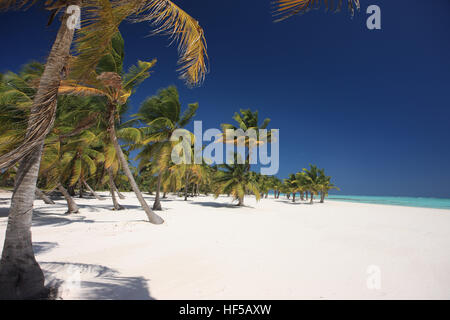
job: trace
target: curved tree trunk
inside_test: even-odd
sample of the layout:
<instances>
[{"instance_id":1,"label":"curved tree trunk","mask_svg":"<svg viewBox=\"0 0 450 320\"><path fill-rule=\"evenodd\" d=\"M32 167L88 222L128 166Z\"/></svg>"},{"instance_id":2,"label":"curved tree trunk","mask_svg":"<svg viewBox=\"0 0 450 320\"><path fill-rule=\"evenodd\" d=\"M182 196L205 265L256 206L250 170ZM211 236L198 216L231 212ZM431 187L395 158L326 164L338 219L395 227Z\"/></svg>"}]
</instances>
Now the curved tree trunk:
<instances>
[{"instance_id":1,"label":"curved tree trunk","mask_svg":"<svg viewBox=\"0 0 450 320\"><path fill-rule=\"evenodd\" d=\"M112 180L112 185L115 191L118 195L118 197L122 200L126 198L123 194L121 194L116 185L114 182L114 180Z\"/></svg>"},{"instance_id":2,"label":"curved tree trunk","mask_svg":"<svg viewBox=\"0 0 450 320\"><path fill-rule=\"evenodd\" d=\"M32 244L31 229L33 204L43 145L45 136L53 125L56 113L57 93L63 70L70 51L71 44L73 39L74 31L67 28L67 14L62 20L57 36L50 53L36 93L33 102L29 117L26 138L28 142L38 135L37 143L21 161L12 198L2 255L0 263L0 299L23 299L32 298L47 294L44 285L44 275L35 259ZM45 132L41 133L36 128L46 122ZM80 4L80 0L76 0L68 4Z\"/></svg>"},{"instance_id":3,"label":"curved tree trunk","mask_svg":"<svg viewBox=\"0 0 450 320\"><path fill-rule=\"evenodd\" d=\"M73 199L65 188L59 183L58 184L58 189L63 195L66 200L68 207L68 212L67 210L66 214L78 213L79 210L78 207Z\"/></svg>"},{"instance_id":4,"label":"curved tree trunk","mask_svg":"<svg viewBox=\"0 0 450 320\"><path fill-rule=\"evenodd\" d=\"M108 168L109 181L110 191L113 203L113 210L119 211L124 209L118 202L115 196L115 189L113 177L113 173L111 168Z\"/></svg>"},{"instance_id":5,"label":"curved tree trunk","mask_svg":"<svg viewBox=\"0 0 450 320\"><path fill-rule=\"evenodd\" d=\"M161 198L166 199L167 197L167 192L164 192L163 195L163 197Z\"/></svg>"},{"instance_id":6,"label":"curved tree trunk","mask_svg":"<svg viewBox=\"0 0 450 320\"><path fill-rule=\"evenodd\" d=\"M187 171L185 177L185 181L184 196L185 196L184 201L187 201L188 196L188 192L189 178L189 171Z\"/></svg>"},{"instance_id":7,"label":"curved tree trunk","mask_svg":"<svg viewBox=\"0 0 450 320\"><path fill-rule=\"evenodd\" d=\"M110 135L110 138L115 148L118 157L121 163L123 169L130 183L132 188L142 207L147 215L148 219L151 223L157 224L161 224L165 221L151 210L143 197L141 192L135 181L133 176L130 170L126 159L118 142L115 130L115 118L116 109L114 105L111 105L110 108L109 122L109 126L108 130Z\"/></svg>"},{"instance_id":8,"label":"curved tree trunk","mask_svg":"<svg viewBox=\"0 0 450 320\"><path fill-rule=\"evenodd\" d=\"M38 188L36 186L35 196L44 201L45 204L54 204L56 203L52 200L46 195Z\"/></svg>"},{"instance_id":9,"label":"curved tree trunk","mask_svg":"<svg viewBox=\"0 0 450 320\"><path fill-rule=\"evenodd\" d=\"M160 192L162 176L161 172L159 172L158 176L156 192L155 198L152 210L162 210L161 204L160 201Z\"/></svg>"},{"instance_id":10,"label":"curved tree trunk","mask_svg":"<svg viewBox=\"0 0 450 320\"><path fill-rule=\"evenodd\" d=\"M237 206L244 206L244 197L240 197L239 199L238 197L238 202Z\"/></svg>"},{"instance_id":11,"label":"curved tree trunk","mask_svg":"<svg viewBox=\"0 0 450 320\"><path fill-rule=\"evenodd\" d=\"M78 183L79 187L79 198L83 198L83 185L80 179Z\"/></svg>"},{"instance_id":12,"label":"curved tree trunk","mask_svg":"<svg viewBox=\"0 0 450 320\"><path fill-rule=\"evenodd\" d=\"M92 195L98 200L105 200L105 199L99 196L87 183L83 178L83 183Z\"/></svg>"}]
</instances>

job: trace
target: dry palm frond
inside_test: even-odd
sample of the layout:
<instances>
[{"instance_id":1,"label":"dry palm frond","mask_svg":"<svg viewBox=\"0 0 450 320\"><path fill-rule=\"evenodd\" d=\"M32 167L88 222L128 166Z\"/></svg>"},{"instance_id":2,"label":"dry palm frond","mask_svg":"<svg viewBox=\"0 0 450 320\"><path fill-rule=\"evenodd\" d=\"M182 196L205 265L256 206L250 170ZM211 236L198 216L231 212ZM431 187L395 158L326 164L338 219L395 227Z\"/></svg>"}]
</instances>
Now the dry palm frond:
<instances>
[{"instance_id":1,"label":"dry palm frond","mask_svg":"<svg viewBox=\"0 0 450 320\"><path fill-rule=\"evenodd\" d=\"M178 47L180 58L178 62L181 66L179 70L181 74L180 78L184 79L188 85L196 85L202 82L207 72L207 48L204 33L198 22L179 7L172 2L167 0L155 0L151 1L145 0L129 0L128 3L134 3L136 11L132 19L135 22L150 21L156 26L155 35L160 33L170 35L174 41L178 42Z\"/></svg>"},{"instance_id":2,"label":"dry palm frond","mask_svg":"<svg viewBox=\"0 0 450 320\"><path fill-rule=\"evenodd\" d=\"M121 76L114 72L102 72L98 77L97 75L97 80L100 80L103 84L104 86L113 88L117 90L121 90L122 88L122 81Z\"/></svg>"},{"instance_id":3,"label":"dry palm frond","mask_svg":"<svg viewBox=\"0 0 450 320\"><path fill-rule=\"evenodd\" d=\"M62 81L61 85L58 90L58 94L61 95L87 96L107 96L106 92L104 92L95 88L88 87L80 85L73 84L63 81Z\"/></svg>"},{"instance_id":4,"label":"dry palm frond","mask_svg":"<svg viewBox=\"0 0 450 320\"><path fill-rule=\"evenodd\" d=\"M118 31L118 28L121 22L133 13L134 5L126 1L92 0L85 0L84 5L84 11L85 16L82 27L79 31L77 41L76 49L79 54L71 67L71 77L75 79L84 80L95 77L95 69L101 58L111 51L111 40Z\"/></svg>"},{"instance_id":5,"label":"dry palm frond","mask_svg":"<svg viewBox=\"0 0 450 320\"><path fill-rule=\"evenodd\" d=\"M286 19L294 15L305 13L311 9L319 8L322 0L277 0L272 3L275 5L274 16L279 17L274 21L278 22ZM327 10L332 10L336 9L336 13L342 9L343 1L344 0L336 0L336 7L334 4L334 0L323 0L324 5ZM352 16L354 15L355 7L358 11L360 9L360 5L359 0L345 0L348 4L348 8Z\"/></svg>"}]
</instances>

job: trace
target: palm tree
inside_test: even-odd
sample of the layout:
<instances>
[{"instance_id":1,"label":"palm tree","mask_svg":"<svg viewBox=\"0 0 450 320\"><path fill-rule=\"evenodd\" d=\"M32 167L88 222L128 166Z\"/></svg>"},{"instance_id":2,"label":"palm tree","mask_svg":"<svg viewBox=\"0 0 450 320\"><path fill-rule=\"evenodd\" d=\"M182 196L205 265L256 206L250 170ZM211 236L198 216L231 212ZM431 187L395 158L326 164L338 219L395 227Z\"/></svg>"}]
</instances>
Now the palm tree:
<instances>
[{"instance_id":1,"label":"palm tree","mask_svg":"<svg viewBox=\"0 0 450 320\"><path fill-rule=\"evenodd\" d=\"M238 146L239 139L236 137L231 140L226 138L226 130L236 130L241 129L245 132L250 130L254 130L256 134L256 139L246 136L244 144L246 149L248 149L248 152L245 157L245 161L247 170L251 169L250 158L254 147L261 144L266 142L270 142L271 138L270 130L267 134L267 141L260 140L259 129L266 129L270 122L269 118L265 119L262 124L259 124L258 111L253 112L249 109L241 109L239 114L236 112L233 117L237 124L237 128L234 124L220 124L223 132L223 136L222 138L224 143L230 143Z\"/></svg>"},{"instance_id":2,"label":"palm tree","mask_svg":"<svg viewBox=\"0 0 450 320\"><path fill-rule=\"evenodd\" d=\"M110 141L114 147L118 159L124 172L128 179L134 192L146 214L150 222L157 224L163 223L163 219L157 215L150 209L141 192L128 165L127 159L123 152L118 140L116 129L120 110L126 103L129 97L140 83L150 76L149 70L156 63L156 59L150 62L138 61L137 66L132 66L126 74L123 74L122 66L123 56L123 40L119 32L116 34L112 42L112 49L109 54L100 60L95 71L90 72L89 79L84 80L84 85L79 84L73 80L69 80L63 81L59 89L59 93L68 95L103 96L106 100L106 108L107 130ZM134 136L140 134L139 130L135 128L127 128L126 132ZM78 57L75 61L75 71L77 66Z\"/></svg>"},{"instance_id":3,"label":"palm tree","mask_svg":"<svg viewBox=\"0 0 450 320\"><path fill-rule=\"evenodd\" d=\"M235 154L235 163L219 165L218 170L214 179L215 190L214 191L216 199L221 194L228 194L232 196L234 200L238 201L237 206L244 206L244 198L246 194L253 193L258 201L261 199L261 192L259 189L256 173L247 171L246 164L238 164L238 154Z\"/></svg>"},{"instance_id":4,"label":"palm tree","mask_svg":"<svg viewBox=\"0 0 450 320\"><path fill-rule=\"evenodd\" d=\"M314 199L314 195L316 195L319 193L320 189L319 171L316 165L310 165L309 169L304 168L303 170L305 181L305 186L306 190L308 190L310 194L310 204L313 204Z\"/></svg>"},{"instance_id":5,"label":"palm tree","mask_svg":"<svg viewBox=\"0 0 450 320\"><path fill-rule=\"evenodd\" d=\"M330 190L334 189L339 190L339 188L333 184L331 182L331 177L325 175L324 169L320 169L319 172L319 176L318 181L319 179L318 185L319 183L320 197L320 203L324 203L324 200Z\"/></svg>"},{"instance_id":6,"label":"palm tree","mask_svg":"<svg viewBox=\"0 0 450 320\"><path fill-rule=\"evenodd\" d=\"M143 146L142 150L136 158L140 160L140 168L147 164L153 159L153 174L157 174L157 182L156 193L153 210L161 210L160 195L161 183L164 172L167 168L169 157L161 157L162 154L168 150L172 150L173 143L170 139L174 131L185 127L192 119L195 115L198 108L198 103L190 104L184 113L181 113L181 106L178 91L174 85L165 89L160 90L156 95L147 99L142 103L138 112L135 116L134 120L146 126L140 128L143 133L142 144L135 147Z\"/></svg>"},{"instance_id":7,"label":"palm tree","mask_svg":"<svg viewBox=\"0 0 450 320\"><path fill-rule=\"evenodd\" d=\"M0 156L0 169L10 168L19 160L20 163L8 218L8 222L0 265L0 298L25 298L34 297L44 292L44 276L34 256L31 237L31 222L33 202L44 139L51 129L55 118L57 92L68 58L75 30L67 27L69 15L65 12L55 41L49 55L29 114L26 134L21 144L14 149ZM206 72L206 46L203 31L196 20L191 17L169 0L126 0L113 2L100 0L87 2L81 0L49 1L44 4L53 9L52 16L61 10L66 11L67 6L86 4L90 6L91 17L89 17L90 23L81 30L79 53L89 59L79 59L85 63L77 70L84 70L88 72L93 69L109 47L110 41L118 29L119 24L128 17L135 16L135 21L152 21L159 25L157 32L169 32L179 41L181 74L188 84L196 84L202 81ZM7 9L37 3L30 0L0 0L0 9Z\"/></svg>"},{"instance_id":8,"label":"palm tree","mask_svg":"<svg viewBox=\"0 0 450 320\"><path fill-rule=\"evenodd\" d=\"M295 174L289 174L289 178L287 179L285 179L285 183L288 188L288 192L292 193L293 196L291 201L295 203L296 194L298 190L299 186L297 182L297 180Z\"/></svg>"}]
</instances>

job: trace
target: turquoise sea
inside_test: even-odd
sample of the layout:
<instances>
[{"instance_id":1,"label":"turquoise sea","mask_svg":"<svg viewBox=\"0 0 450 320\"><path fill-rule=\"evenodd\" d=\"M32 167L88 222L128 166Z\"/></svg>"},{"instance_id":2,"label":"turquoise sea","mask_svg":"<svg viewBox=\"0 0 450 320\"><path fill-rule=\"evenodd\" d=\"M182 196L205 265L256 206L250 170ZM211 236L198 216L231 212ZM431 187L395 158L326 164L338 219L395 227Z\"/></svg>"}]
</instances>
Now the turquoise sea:
<instances>
[{"instance_id":1,"label":"turquoise sea","mask_svg":"<svg viewBox=\"0 0 450 320\"><path fill-rule=\"evenodd\" d=\"M329 195L328 199L332 200L362 203L384 204L389 205L394 205L414 207L434 208L443 209L450 209L450 199L446 198L439 198L417 197L404 197L382 196L367 196L345 195Z\"/></svg>"}]
</instances>

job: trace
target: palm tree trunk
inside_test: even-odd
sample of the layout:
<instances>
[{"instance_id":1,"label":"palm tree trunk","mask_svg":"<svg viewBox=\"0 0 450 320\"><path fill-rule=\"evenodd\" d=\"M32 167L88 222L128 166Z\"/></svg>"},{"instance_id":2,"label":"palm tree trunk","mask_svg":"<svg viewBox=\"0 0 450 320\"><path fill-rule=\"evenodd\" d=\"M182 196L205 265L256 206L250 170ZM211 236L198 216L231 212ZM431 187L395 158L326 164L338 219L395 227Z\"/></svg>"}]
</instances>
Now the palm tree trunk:
<instances>
[{"instance_id":1,"label":"palm tree trunk","mask_svg":"<svg viewBox=\"0 0 450 320\"><path fill-rule=\"evenodd\" d=\"M116 109L115 105L111 105L110 108L109 122L109 126L108 130L110 135L110 138L115 148L116 152L126 176L128 179L134 192L146 214L150 222L156 224L161 224L165 221L153 212L148 205L143 197L141 192L134 179L133 175L130 170L126 159L118 142L115 130L115 119Z\"/></svg>"},{"instance_id":2,"label":"palm tree trunk","mask_svg":"<svg viewBox=\"0 0 450 320\"><path fill-rule=\"evenodd\" d=\"M187 201L188 196L188 192L189 178L189 171L186 171L185 180L185 188L184 192L185 196L184 201Z\"/></svg>"},{"instance_id":3,"label":"palm tree trunk","mask_svg":"<svg viewBox=\"0 0 450 320\"><path fill-rule=\"evenodd\" d=\"M161 186L162 174L163 173L159 172L158 176L156 192L155 198L154 202L153 207L152 209L156 211L157 210L162 210L161 204L160 201L160 190Z\"/></svg>"},{"instance_id":4,"label":"palm tree trunk","mask_svg":"<svg viewBox=\"0 0 450 320\"><path fill-rule=\"evenodd\" d=\"M314 196L314 195L311 191L310 196L310 204L313 204Z\"/></svg>"},{"instance_id":5,"label":"palm tree trunk","mask_svg":"<svg viewBox=\"0 0 450 320\"><path fill-rule=\"evenodd\" d=\"M238 202L237 206L244 206L244 197L240 197L238 198Z\"/></svg>"},{"instance_id":6,"label":"palm tree trunk","mask_svg":"<svg viewBox=\"0 0 450 320\"><path fill-rule=\"evenodd\" d=\"M63 195L66 200L68 208L68 212L67 210L66 214L78 213L79 210L77 205L76 204L73 199L65 188L59 183L58 184L58 189Z\"/></svg>"},{"instance_id":7,"label":"palm tree trunk","mask_svg":"<svg viewBox=\"0 0 450 320\"><path fill-rule=\"evenodd\" d=\"M118 197L122 200L126 198L123 194L121 194L116 185L114 182L114 178L112 181L112 185L115 191L118 195Z\"/></svg>"},{"instance_id":8,"label":"palm tree trunk","mask_svg":"<svg viewBox=\"0 0 450 320\"><path fill-rule=\"evenodd\" d=\"M163 197L163 199L167 198L167 192L164 192L163 195L162 199Z\"/></svg>"},{"instance_id":9,"label":"palm tree trunk","mask_svg":"<svg viewBox=\"0 0 450 320\"><path fill-rule=\"evenodd\" d=\"M194 197L195 195L195 183L193 183L191 191L191 196Z\"/></svg>"},{"instance_id":10,"label":"palm tree trunk","mask_svg":"<svg viewBox=\"0 0 450 320\"><path fill-rule=\"evenodd\" d=\"M295 203L296 193L295 191L293 194L292 202Z\"/></svg>"},{"instance_id":11,"label":"palm tree trunk","mask_svg":"<svg viewBox=\"0 0 450 320\"><path fill-rule=\"evenodd\" d=\"M81 181L81 180L78 181L79 189L79 198L83 198L83 185Z\"/></svg>"},{"instance_id":12,"label":"palm tree trunk","mask_svg":"<svg viewBox=\"0 0 450 320\"><path fill-rule=\"evenodd\" d=\"M105 200L105 199L100 197L89 185L84 179L82 181L83 183L92 195L98 200Z\"/></svg>"},{"instance_id":13,"label":"palm tree trunk","mask_svg":"<svg viewBox=\"0 0 450 320\"><path fill-rule=\"evenodd\" d=\"M44 201L45 204L54 204L56 203L52 200L46 195L38 188L36 187L35 195L39 198Z\"/></svg>"},{"instance_id":14,"label":"palm tree trunk","mask_svg":"<svg viewBox=\"0 0 450 320\"><path fill-rule=\"evenodd\" d=\"M304 201L304 192L300 192L300 200L303 201Z\"/></svg>"},{"instance_id":15,"label":"palm tree trunk","mask_svg":"<svg viewBox=\"0 0 450 320\"><path fill-rule=\"evenodd\" d=\"M58 188L57 187L56 185L55 187L48 191L46 193L47 196L51 196L49 195Z\"/></svg>"},{"instance_id":16,"label":"palm tree trunk","mask_svg":"<svg viewBox=\"0 0 450 320\"><path fill-rule=\"evenodd\" d=\"M321 194L320 203L324 203L325 195L325 194L322 190Z\"/></svg>"},{"instance_id":17,"label":"palm tree trunk","mask_svg":"<svg viewBox=\"0 0 450 320\"><path fill-rule=\"evenodd\" d=\"M290 197L291 193L287 193L286 195L288 200L290 199Z\"/></svg>"},{"instance_id":18,"label":"palm tree trunk","mask_svg":"<svg viewBox=\"0 0 450 320\"><path fill-rule=\"evenodd\" d=\"M113 179L113 173L111 168L108 168L108 172L109 180L110 191L113 203L113 210L119 211L124 209L119 203L116 198L115 193L115 187Z\"/></svg>"},{"instance_id":19,"label":"palm tree trunk","mask_svg":"<svg viewBox=\"0 0 450 320\"><path fill-rule=\"evenodd\" d=\"M308 200L308 191L305 191L305 199Z\"/></svg>"},{"instance_id":20,"label":"palm tree trunk","mask_svg":"<svg viewBox=\"0 0 450 320\"><path fill-rule=\"evenodd\" d=\"M34 98L28 121L26 140L33 146L33 139L36 145L30 148L30 152L21 160L10 207L6 232L2 255L0 262L0 299L23 299L32 298L47 294L44 284L44 275L35 259L32 245L31 228L34 198L45 135L51 130L55 118L57 103L57 92L60 82L63 69L69 55L71 44L73 39L74 31L67 28L67 13L63 18L55 41L50 52L44 71L40 80L39 86ZM75 0L67 3L79 5L82 0ZM42 124L45 124L45 128L42 132Z\"/></svg>"}]
</instances>

